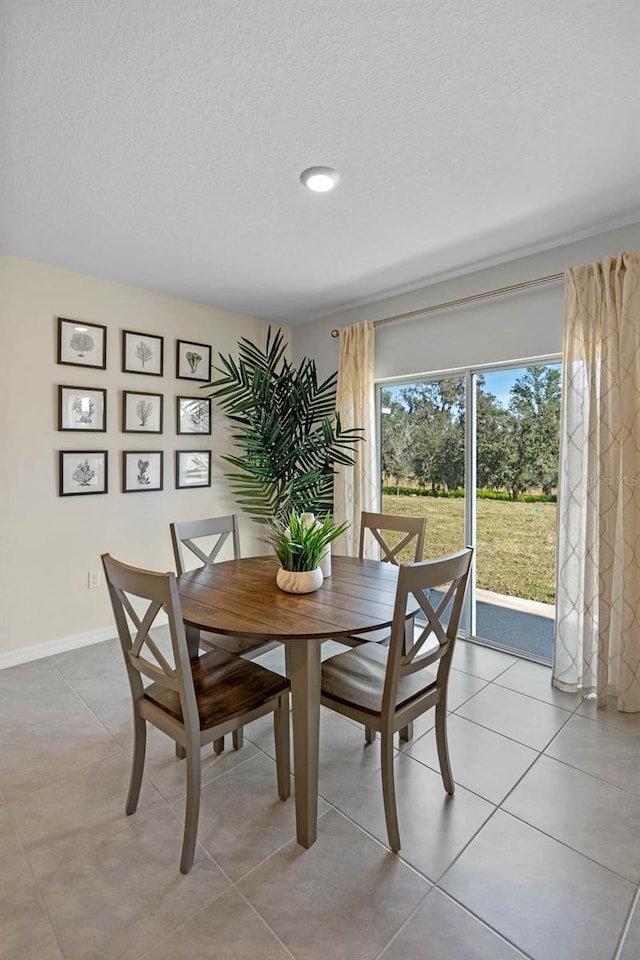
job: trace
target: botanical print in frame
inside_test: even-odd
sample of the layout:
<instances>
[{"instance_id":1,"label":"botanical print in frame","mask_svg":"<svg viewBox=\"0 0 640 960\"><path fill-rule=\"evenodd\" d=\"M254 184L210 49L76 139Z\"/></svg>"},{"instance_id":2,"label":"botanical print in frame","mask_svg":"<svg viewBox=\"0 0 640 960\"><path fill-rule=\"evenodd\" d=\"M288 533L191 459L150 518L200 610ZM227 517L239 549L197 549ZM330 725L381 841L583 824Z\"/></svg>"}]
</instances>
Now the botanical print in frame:
<instances>
[{"instance_id":1,"label":"botanical print in frame","mask_svg":"<svg viewBox=\"0 0 640 960\"><path fill-rule=\"evenodd\" d=\"M211 487L211 451L207 450L177 450L176 455L176 488L180 489L196 487Z\"/></svg>"},{"instance_id":2,"label":"botanical print in frame","mask_svg":"<svg viewBox=\"0 0 640 960\"><path fill-rule=\"evenodd\" d=\"M106 369L106 342L107 330L106 326L92 323L77 321L58 317L58 344L57 363L76 366L94 367L100 369Z\"/></svg>"},{"instance_id":3,"label":"botanical print in frame","mask_svg":"<svg viewBox=\"0 0 640 960\"><path fill-rule=\"evenodd\" d=\"M177 399L177 434L211 434L211 402L210 398L179 397Z\"/></svg>"},{"instance_id":4,"label":"botanical print in frame","mask_svg":"<svg viewBox=\"0 0 640 960\"><path fill-rule=\"evenodd\" d=\"M123 451L123 493L159 491L163 489L163 451Z\"/></svg>"},{"instance_id":5,"label":"botanical print in frame","mask_svg":"<svg viewBox=\"0 0 640 960\"><path fill-rule=\"evenodd\" d=\"M176 378L209 382L211 378L211 346L199 343L177 340L176 351Z\"/></svg>"},{"instance_id":6,"label":"botanical print in frame","mask_svg":"<svg viewBox=\"0 0 640 960\"><path fill-rule=\"evenodd\" d=\"M150 433L161 434L163 427L163 394L145 393L137 391L123 391L123 412L122 431L130 433Z\"/></svg>"},{"instance_id":7,"label":"botanical print in frame","mask_svg":"<svg viewBox=\"0 0 640 960\"><path fill-rule=\"evenodd\" d=\"M108 490L108 450L74 451L68 450L59 452L59 496L66 496L94 494L106 494Z\"/></svg>"},{"instance_id":8,"label":"botanical print in frame","mask_svg":"<svg viewBox=\"0 0 640 960\"><path fill-rule=\"evenodd\" d=\"M122 330L122 371L146 375L163 376L163 337L134 331Z\"/></svg>"},{"instance_id":9,"label":"botanical print in frame","mask_svg":"<svg viewBox=\"0 0 640 960\"><path fill-rule=\"evenodd\" d=\"M63 431L77 431L106 432L106 389L77 387L65 385L59 385L58 396L58 430Z\"/></svg>"}]
</instances>

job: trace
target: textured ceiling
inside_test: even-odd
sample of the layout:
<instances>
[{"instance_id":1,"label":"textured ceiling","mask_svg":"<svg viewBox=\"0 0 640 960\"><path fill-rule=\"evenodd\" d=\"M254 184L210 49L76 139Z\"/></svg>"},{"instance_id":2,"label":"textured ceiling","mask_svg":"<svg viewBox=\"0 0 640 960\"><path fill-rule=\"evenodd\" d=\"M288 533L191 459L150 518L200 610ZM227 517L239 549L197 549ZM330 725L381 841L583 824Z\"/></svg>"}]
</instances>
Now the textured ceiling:
<instances>
[{"instance_id":1,"label":"textured ceiling","mask_svg":"<svg viewBox=\"0 0 640 960\"><path fill-rule=\"evenodd\" d=\"M233 0L0 0L2 44L0 246L7 252L268 319L298 324L350 304L430 282L640 218L639 7L636 0ZM343 180L333 195L311 195L298 183L301 170L316 163L334 166Z\"/></svg>"}]
</instances>

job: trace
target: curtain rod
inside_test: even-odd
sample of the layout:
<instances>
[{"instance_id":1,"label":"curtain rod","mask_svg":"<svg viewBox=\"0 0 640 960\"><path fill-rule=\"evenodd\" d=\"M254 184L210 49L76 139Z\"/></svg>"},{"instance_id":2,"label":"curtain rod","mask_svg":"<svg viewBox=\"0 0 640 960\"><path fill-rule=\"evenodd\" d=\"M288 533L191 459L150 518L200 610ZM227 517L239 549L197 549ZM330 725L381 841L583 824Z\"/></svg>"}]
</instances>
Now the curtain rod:
<instances>
[{"instance_id":1,"label":"curtain rod","mask_svg":"<svg viewBox=\"0 0 640 960\"><path fill-rule=\"evenodd\" d=\"M564 272L514 284L482 293L471 295L393 316L380 319L373 322L374 328L379 326L428 314L448 308L486 299L539 285L558 281L564 279ZM340 329L333 329L330 334L334 338L340 337Z\"/></svg>"}]
</instances>

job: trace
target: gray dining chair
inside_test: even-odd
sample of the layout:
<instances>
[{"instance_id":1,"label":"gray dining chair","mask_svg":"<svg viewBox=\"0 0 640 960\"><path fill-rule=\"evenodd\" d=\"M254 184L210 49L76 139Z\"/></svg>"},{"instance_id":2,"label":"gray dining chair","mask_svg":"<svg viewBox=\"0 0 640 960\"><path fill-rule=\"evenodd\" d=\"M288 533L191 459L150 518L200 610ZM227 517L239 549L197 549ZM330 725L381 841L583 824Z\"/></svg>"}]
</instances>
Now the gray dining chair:
<instances>
[{"instance_id":1,"label":"gray dining chair","mask_svg":"<svg viewBox=\"0 0 640 960\"><path fill-rule=\"evenodd\" d=\"M289 682L287 678L221 650L212 650L190 660L175 575L171 573L159 573L126 565L104 553L102 561L131 690L134 716L134 749L129 790L125 808L128 816L136 811L143 777L146 742L146 724L150 723L174 740L186 755L186 809L180 869L186 875L193 864L200 806L201 772L201 747L262 716L273 713L278 794L283 801L290 795L289 726ZM170 651L164 651L149 633L157 616L162 610L167 613L170 636ZM149 603L144 613L139 615L140 600Z\"/></svg>"},{"instance_id":2,"label":"gray dining chair","mask_svg":"<svg viewBox=\"0 0 640 960\"><path fill-rule=\"evenodd\" d=\"M399 555L406 547L413 546L413 562L422 561L426 531L427 518L377 513L362 511L361 516L359 540L359 557L363 558L368 541L373 540L380 548L380 560L397 566L400 562ZM352 645L364 642L387 643L390 635L388 629L367 634L357 635L340 641ZM406 534L394 543L390 542L389 534Z\"/></svg>"},{"instance_id":3,"label":"gray dining chair","mask_svg":"<svg viewBox=\"0 0 640 960\"><path fill-rule=\"evenodd\" d=\"M198 566L207 567L215 563L227 541L231 540L233 560L241 557L238 523L236 514L218 517L170 523L170 530L177 574L179 576L189 569L189 561L195 556ZM200 638L200 646L205 650L221 649L229 653L252 658L274 647L275 643L267 643L241 637L224 635L201 631ZM235 749L241 748L243 743L243 732L241 727L233 733L233 745ZM224 750L224 740L214 742L214 749L217 754Z\"/></svg>"},{"instance_id":4,"label":"gray dining chair","mask_svg":"<svg viewBox=\"0 0 640 960\"><path fill-rule=\"evenodd\" d=\"M380 560L397 566L400 562L399 558L401 551L413 545L413 562L420 562L423 557L427 520L423 517L418 517L362 511L361 516L359 539L359 556L363 559L366 546L371 539L380 546ZM345 645L354 646L364 643L381 643L388 646L391 631L384 629L361 635L354 635L341 640ZM402 740L409 741L412 736L412 728L410 724L401 733ZM365 726L365 740L369 743L375 739L374 730ZM408 620L406 624L407 637L411 637L413 630L413 620ZM390 534L405 534L401 538L390 537Z\"/></svg>"},{"instance_id":5,"label":"gray dining chair","mask_svg":"<svg viewBox=\"0 0 640 960\"><path fill-rule=\"evenodd\" d=\"M382 781L384 807L389 844L395 853L400 850L393 763L394 755L393 735L431 708L435 708L436 741L441 774L446 792L453 795L454 785L447 745L447 691L452 658L473 552L468 548L441 559L400 566L389 648L376 644L363 644L329 658L322 664L321 683L321 701L322 705L379 733L381 737ZM427 623L407 650L405 647L406 610L419 607ZM435 674L430 668L438 664Z\"/></svg>"},{"instance_id":6,"label":"gray dining chair","mask_svg":"<svg viewBox=\"0 0 640 960\"><path fill-rule=\"evenodd\" d=\"M422 561L426 531L426 518L361 511L359 546L359 556L363 558L365 545L369 538L374 540L380 548L381 552L380 560L398 565L399 561L399 555L406 547L413 545L414 549L413 562ZM389 542L389 533L403 533L406 535L394 543Z\"/></svg>"},{"instance_id":7,"label":"gray dining chair","mask_svg":"<svg viewBox=\"0 0 640 960\"><path fill-rule=\"evenodd\" d=\"M226 542L231 538L233 559L240 559L241 555L237 516L233 515L170 523L170 530L177 575L180 576L189 569L188 560L190 555L196 557L199 566L208 567L216 562ZM231 636L206 632L201 632L200 644L205 649L219 648L234 654L252 658L260 653L272 648L277 644L243 637ZM201 548L202 541L206 541L206 551Z\"/></svg>"}]
</instances>

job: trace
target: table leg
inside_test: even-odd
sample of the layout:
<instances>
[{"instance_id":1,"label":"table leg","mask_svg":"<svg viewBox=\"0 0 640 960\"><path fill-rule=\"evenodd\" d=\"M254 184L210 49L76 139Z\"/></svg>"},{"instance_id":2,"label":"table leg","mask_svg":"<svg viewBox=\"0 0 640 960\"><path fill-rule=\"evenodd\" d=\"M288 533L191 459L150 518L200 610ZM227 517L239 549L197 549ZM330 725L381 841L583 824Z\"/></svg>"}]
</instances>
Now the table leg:
<instances>
[{"instance_id":1,"label":"table leg","mask_svg":"<svg viewBox=\"0 0 640 960\"><path fill-rule=\"evenodd\" d=\"M309 848L315 842L317 833L318 770L320 701L320 654L321 640L310 640L290 643L291 687L297 840L304 848Z\"/></svg>"},{"instance_id":2,"label":"table leg","mask_svg":"<svg viewBox=\"0 0 640 960\"><path fill-rule=\"evenodd\" d=\"M187 645L190 659L196 658L199 654L200 629L185 623L185 632Z\"/></svg>"}]
</instances>

